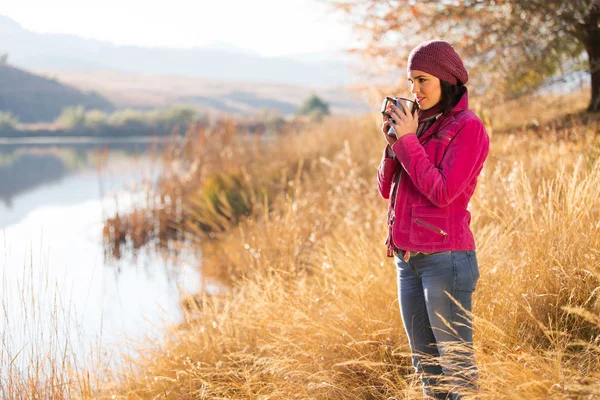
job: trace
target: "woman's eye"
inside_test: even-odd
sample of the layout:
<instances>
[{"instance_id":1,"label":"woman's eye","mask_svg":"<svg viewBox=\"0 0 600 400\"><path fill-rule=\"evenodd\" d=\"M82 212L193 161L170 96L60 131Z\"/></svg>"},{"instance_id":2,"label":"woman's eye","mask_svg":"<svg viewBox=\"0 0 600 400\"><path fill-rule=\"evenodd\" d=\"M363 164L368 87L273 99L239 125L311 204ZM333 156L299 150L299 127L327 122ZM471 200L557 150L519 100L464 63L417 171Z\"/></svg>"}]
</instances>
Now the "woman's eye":
<instances>
[{"instance_id":1,"label":"woman's eye","mask_svg":"<svg viewBox=\"0 0 600 400\"><path fill-rule=\"evenodd\" d=\"M425 82L427 80L423 78L420 78L419 81L421 83Z\"/></svg>"}]
</instances>

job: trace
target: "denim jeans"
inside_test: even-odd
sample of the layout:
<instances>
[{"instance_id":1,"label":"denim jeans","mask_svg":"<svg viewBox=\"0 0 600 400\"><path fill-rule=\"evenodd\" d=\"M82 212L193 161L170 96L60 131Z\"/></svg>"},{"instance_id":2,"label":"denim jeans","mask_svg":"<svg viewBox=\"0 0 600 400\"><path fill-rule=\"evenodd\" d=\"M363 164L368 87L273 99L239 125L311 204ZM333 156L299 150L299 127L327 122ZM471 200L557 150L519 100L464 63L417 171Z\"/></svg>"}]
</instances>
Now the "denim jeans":
<instances>
[{"instance_id":1,"label":"denim jeans","mask_svg":"<svg viewBox=\"0 0 600 400\"><path fill-rule=\"evenodd\" d=\"M423 384L423 391L426 398L445 399L461 399L460 393L474 393L477 389L478 374L473 352L472 325L469 315L472 310L472 295L479 277L479 272L475 250L468 251L453 251L433 253L428 255L420 254L411 257L406 263L401 256L394 257L397 268L398 280L398 291L401 315L412 352L412 363Z\"/></svg>"}]
</instances>

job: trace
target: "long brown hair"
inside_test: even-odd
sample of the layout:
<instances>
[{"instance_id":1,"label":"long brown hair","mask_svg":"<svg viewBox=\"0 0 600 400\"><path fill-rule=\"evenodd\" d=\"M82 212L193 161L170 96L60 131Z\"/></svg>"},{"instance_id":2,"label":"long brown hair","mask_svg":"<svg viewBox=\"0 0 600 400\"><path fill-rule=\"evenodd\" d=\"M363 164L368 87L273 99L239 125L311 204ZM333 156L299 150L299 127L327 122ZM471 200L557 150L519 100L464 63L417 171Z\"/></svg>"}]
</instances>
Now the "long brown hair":
<instances>
[{"instance_id":1,"label":"long brown hair","mask_svg":"<svg viewBox=\"0 0 600 400\"><path fill-rule=\"evenodd\" d=\"M460 100L466 91L466 87L459 82L459 85L454 85L444 80L440 80L441 89L442 93L440 102L442 106L442 110L443 115L448 115Z\"/></svg>"}]
</instances>

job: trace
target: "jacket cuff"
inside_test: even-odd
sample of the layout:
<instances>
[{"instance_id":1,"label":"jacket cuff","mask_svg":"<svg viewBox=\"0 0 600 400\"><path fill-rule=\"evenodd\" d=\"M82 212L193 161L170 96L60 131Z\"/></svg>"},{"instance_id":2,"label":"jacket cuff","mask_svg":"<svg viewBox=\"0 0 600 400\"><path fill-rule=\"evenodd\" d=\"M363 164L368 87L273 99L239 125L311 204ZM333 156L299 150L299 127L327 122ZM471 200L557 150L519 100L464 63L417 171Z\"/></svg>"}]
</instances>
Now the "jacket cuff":
<instances>
[{"instance_id":1,"label":"jacket cuff","mask_svg":"<svg viewBox=\"0 0 600 400\"><path fill-rule=\"evenodd\" d=\"M411 152L407 150L415 145L420 146L420 144L417 137L415 133L411 133L402 136L396 141L392 147L392 150L400 162L403 162L407 156L410 156Z\"/></svg>"}]
</instances>

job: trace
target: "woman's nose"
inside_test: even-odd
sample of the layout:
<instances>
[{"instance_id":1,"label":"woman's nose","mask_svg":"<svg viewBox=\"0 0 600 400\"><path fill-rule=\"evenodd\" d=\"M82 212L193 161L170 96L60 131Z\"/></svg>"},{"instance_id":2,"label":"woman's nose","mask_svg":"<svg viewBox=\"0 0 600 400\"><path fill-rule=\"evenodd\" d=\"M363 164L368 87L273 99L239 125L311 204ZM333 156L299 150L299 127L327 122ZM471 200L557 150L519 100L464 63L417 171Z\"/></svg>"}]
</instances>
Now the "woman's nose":
<instances>
[{"instance_id":1,"label":"woman's nose","mask_svg":"<svg viewBox=\"0 0 600 400\"><path fill-rule=\"evenodd\" d=\"M418 89L417 85L413 83L411 86L411 93L416 94L417 94L418 90Z\"/></svg>"}]
</instances>

